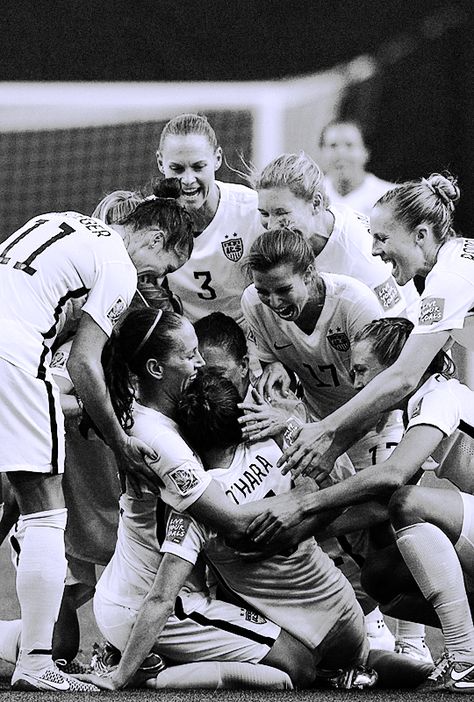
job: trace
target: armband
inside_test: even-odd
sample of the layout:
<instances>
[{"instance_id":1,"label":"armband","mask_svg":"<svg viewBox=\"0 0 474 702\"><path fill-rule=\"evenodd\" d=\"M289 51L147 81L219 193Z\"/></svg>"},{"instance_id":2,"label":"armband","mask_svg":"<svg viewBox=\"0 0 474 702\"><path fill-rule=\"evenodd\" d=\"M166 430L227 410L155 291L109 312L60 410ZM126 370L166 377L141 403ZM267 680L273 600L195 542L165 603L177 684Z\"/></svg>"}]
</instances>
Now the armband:
<instances>
[{"instance_id":1,"label":"armband","mask_svg":"<svg viewBox=\"0 0 474 702\"><path fill-rule=\"evenodd\" d=\"M283 435L283 440L287 446L291 446L297 437L299 430L304 424L300 419L293 415L292 415L285 421L286 428Z\"/></svg>"}]
</instances>

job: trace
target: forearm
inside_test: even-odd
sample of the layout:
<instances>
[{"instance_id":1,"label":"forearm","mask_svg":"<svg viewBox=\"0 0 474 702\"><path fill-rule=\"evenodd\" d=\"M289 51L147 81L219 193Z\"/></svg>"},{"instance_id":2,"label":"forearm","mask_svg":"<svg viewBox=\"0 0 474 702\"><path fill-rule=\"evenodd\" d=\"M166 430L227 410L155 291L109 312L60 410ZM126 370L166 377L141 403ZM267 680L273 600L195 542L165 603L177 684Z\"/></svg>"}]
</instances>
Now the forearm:
<instances>
[{"instance_id":1,"label":"forearm","mask_svg":"<svg viewBox=\"0 0 474 702\"><path fill-rule=\"evenodd\" d=\"M140 666L144 660L148 656L174 608L174 600L158 600L157 598L148 596L143 603L123 653L118 668L110 675L117 689L124 687Z\"/></svg>"},{"instance_id":2,"label":"forearm","mask_svg":"<svg viewBox=\"0 0 474 702\"><path fill-rule=\"evenodd\" d=\"M375 525L388 520L388 507L378 502L371 501L364 504L357 505L349 508L333 519L325 526L317 522L316 517L312 517L314 526L312 534L318 541L322 541L332 537L338 537L353 532L367 529Z\"/></svg>"}]
</instances>

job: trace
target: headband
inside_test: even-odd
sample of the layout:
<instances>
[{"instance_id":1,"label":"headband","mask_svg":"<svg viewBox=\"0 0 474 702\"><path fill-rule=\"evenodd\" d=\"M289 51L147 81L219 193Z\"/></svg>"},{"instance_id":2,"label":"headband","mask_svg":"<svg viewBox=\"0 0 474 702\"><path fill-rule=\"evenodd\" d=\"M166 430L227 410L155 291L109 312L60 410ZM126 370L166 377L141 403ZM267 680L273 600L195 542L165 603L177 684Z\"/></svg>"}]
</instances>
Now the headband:
<instances>
[{"instance_id":1,"label":"headband","mask_svg":"<svg viewBox=\"0 0 474 702\"><path fill-rule=\"evenodd\" d=\"M132 355L132 358L137 356L139 352L143 349L144 346L150 338L154 330L162 317L163 311L162 309L159 309L155 319L151 325L149 329L140 343Z\"/></svg>"}]
</instances>

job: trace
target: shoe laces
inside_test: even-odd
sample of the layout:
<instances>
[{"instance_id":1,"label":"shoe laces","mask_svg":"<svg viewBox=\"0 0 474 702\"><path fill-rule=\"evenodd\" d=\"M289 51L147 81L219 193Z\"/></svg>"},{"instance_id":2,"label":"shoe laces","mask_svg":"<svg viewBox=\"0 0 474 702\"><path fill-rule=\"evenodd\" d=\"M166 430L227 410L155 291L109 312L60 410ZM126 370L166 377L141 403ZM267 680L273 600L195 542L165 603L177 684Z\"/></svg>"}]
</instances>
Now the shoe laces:
<instances>
[{"instance_id":1,"label":"shoe laces","mask_svg":"<svg viewBox=\"0 0 474 702\"><path fill-rule=\"evenodd\" d=\"M445 651L441 657L435 661L435 666L433 670L430 674L427 679L430 680L437 681L444 676L449 667L454 661L454 657L447 652L449 651Z\"/></svg>"}]
</instances>

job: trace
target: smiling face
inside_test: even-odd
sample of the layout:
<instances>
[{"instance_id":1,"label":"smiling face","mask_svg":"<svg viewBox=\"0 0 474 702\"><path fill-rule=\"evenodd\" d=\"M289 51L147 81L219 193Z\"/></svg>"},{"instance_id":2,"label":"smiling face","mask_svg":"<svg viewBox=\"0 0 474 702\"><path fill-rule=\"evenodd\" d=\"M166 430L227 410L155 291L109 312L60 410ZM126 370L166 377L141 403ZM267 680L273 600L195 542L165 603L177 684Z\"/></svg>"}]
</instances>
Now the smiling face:
<instances>
[{"instance_id":1,"label":"smiling face","mask_svg":"<svg viewBox=\"0 0 474 702\"><path fill-rule=\"evenodd\" d=\"M299 318L310 297L310 285L312 269L310 265L304 274L295 272L291 264L283 263L267 271L252 271L253 280L260 300L282 319L293 322Z\"/></svg>"},{"instance_id":2,"label":"smiling face","mask_svg":"<svg viewBox=\"0 0 474 702\"><path fill-rule=\"evenodd\" d=\"M167 392L171 396L178 398L192 379L196 377L197 371L205 364L203 359L198 350L198 341L193 326L187 319L183 318L181 327L174 332L175 336L174 348L167 362L162 366L163 372L162 386Z\"/></svg>"},{"instance_id":3,"label":"smiling face","mask_svg":"<svg viewBox=\"0 0 474 702\"><path fill-rule=\"evenodd\" d=\"M128 251L137 269L139 275L150 273L160 279L180 268L189 258L188 254L182 251L177 252L172 248L167 248L165 233L161 230L141 230L133 235L134 244Z\"/></svg>"},{"instance_id":4,"label":"smiling face","mask_svg":"<svg viewBox=\"0 0 474 702\"><path fill-rule=\"evenodd\" d=\"M184 135L168 135L165 139L162 147L162 151L157 154L159 167L166 177L176 177L180 179L182 188L182 195L179 201L189 211L198 210L210 202L217 207L218 197L217 187L215 183L215 174L222 162L222 156L220 146L216 151L204 135L191 133Z\"/></svg>"},{"instance_id":5,"label":"smiling face","mask_svg":"<svg viewBox=\"0 0 474 702\"><path fill-rule=\"evenodd\" d=\"M217 373L229 380L234 384L243 399L248 386L248 358L246 355L240 362L226 349L219 346L205 344L200 346L200 352L206 364L206 368L210 371Z\"/></svg>"},{"instance_id":6,"label":"smiling face","mask_svg":"<svg viewBox=\"0 0 474 702\"><path fill-rule=\"evenodd\" d=\"M287 227L297 229L307 236L311 234L313 225L312 221L314 214L313 204L297 196L287 187L274 187L258 191L258 207L262 224L267 229L273 229Z\"/></svg>"},{"instance_id":7,"label":"smiling face","mask_svg":"<svg viewBox=\"0 0 474 702\"><path fill-rule=\"evenodd\" d=\"M369 340L365 339L353 344L351 352L351 373L353 380L353 384L356 389L360 390L364 387L376 376L387 367L379 362L372 349L372 345Z\"/></svg>"},{"instance_id":8,"label":"smiling face","mask_svg":"<svg viewBox=\"0 0 474 702\"><path fill-rule=\"evenodd\" d=\"M381 257L383 261L392 263L393 269L392 274L398 284L403 285L412 279L417 273L421 273L424 269L424 257L422 248L417 242L416 233L409 230L406 226L395 219L390 207L382 205L374 208L371 215L370 224L373 237L372 255Z\"/></svg>"}]
</instances>

